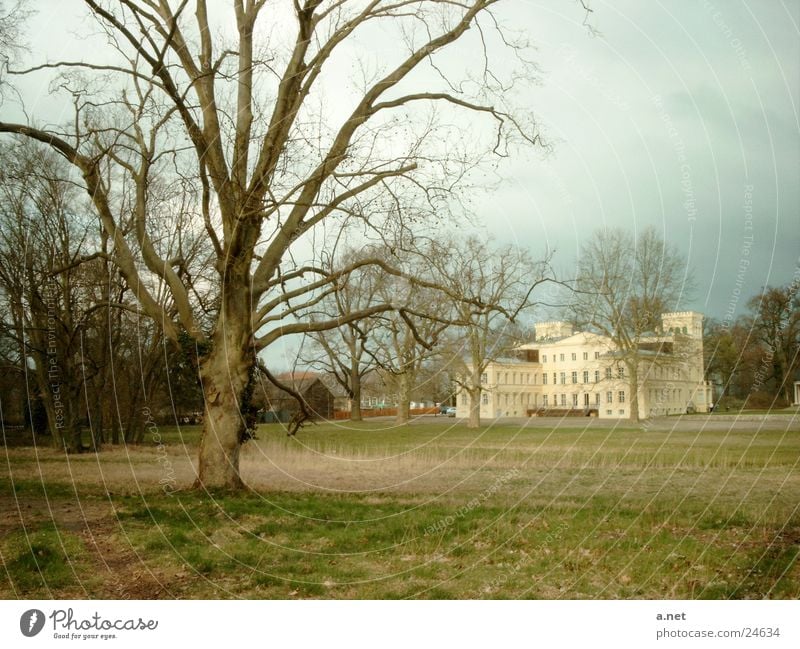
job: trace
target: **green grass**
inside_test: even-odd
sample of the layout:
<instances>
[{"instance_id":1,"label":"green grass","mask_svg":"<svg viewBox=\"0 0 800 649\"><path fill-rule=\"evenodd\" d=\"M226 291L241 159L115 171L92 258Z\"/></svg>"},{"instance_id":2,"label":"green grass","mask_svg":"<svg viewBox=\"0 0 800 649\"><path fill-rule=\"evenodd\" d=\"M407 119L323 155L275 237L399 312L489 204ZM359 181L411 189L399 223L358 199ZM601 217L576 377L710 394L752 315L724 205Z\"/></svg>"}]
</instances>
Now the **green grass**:
<instances>
[{"instance_id":1,"label":"green grass","mask_svg":"<svg viewBox=\"0 0 800 649\"><path fill-rule=\"evenodd\" d=\"M9 580L12 592L7 595L24 596L29 593L34 593L39 597L58 597L60 593L81 591L80 585L83 579L89 576L87 563L83 558L85 551L83 544L74 534L61 534L54 524L35 525L30 529L20 529L4 535L0 544L0 555Z\"/></svg>"},{"instance_id":2,"label":"green grass","mask_svg":"<svg viewBox=\"0 0 800 649\"><path fill-rule=\"evenodd\" d=\"M276 426L264 426L242 457L243 475L253 489L242 494L179 491L167 496L157 483L162 468L152 447L126 452L122 449L71 460L70 473L64 470L65 457L52 452L10 449L6 474L0 474L0 491L9 503L32 505L2 519L0 594L6 597L115 597L121 590L133 597L256 598L792 598L800 596L800 511L800 431L790 430L657 431L608 426L562 428L491 426L474 432L451 420L396 428L388 422L312 426L291 439ZM198 433L163 429L162 436L180 484L188 486ZM88 547L80 522L107 540L100 554ZM115 578L101 567L112 562Z\"/></svg>"}]
</instances>

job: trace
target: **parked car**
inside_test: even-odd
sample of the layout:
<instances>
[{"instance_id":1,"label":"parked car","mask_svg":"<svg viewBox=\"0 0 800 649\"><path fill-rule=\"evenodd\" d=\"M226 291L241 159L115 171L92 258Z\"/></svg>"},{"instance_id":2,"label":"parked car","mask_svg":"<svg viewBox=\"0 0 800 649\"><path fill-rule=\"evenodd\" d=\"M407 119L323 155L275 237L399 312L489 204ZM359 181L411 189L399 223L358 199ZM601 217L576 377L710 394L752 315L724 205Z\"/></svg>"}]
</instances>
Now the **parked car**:
<instances>
[{"instance_id":1,"label":"parked car","mask_svg":"<svg viewBox=\"0 0 800 649\"><path fill-rule=\"evenodd\" d=\"M451 406L449 406L446 404L442 404L439 408L439 414L442 415L447 415L447 412Z\"/></svg>"},{"instance_id":2,"label":"parked car","mask_svg":"<svg viewBox=\"0 0 800 649\"><path fill-rule=\"evenodd\" d=\"M455 417L456 415L456 408L451 406L447 408L444 414L449 417Z\"/></svg>"}]
</instances>

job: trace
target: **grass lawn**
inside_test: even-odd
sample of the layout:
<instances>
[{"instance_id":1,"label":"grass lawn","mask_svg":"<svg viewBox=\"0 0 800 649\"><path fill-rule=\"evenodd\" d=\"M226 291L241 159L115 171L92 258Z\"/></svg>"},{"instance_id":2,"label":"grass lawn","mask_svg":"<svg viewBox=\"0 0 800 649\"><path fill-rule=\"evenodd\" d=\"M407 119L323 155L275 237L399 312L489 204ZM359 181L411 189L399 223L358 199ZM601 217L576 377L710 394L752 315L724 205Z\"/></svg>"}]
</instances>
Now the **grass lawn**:
<instances>
[{"instance_id":1,"label":"grass lawn","mask_svg":"<svg viewBox=\"0 0 800 649\"><path fill-rule=\"evenodd\" d=\"M289 439L278 426L263 426L242 454L242 473L250 489L242 494L190 492L199 433L197 428L163 429L145 445L67 457L46 447L9 447L0 473L0 598L29 598L796 598L800 596L800 435L797 420L732 423L706 429L691 418L633 429L589 420L546 421L490 426L472 432L455 419L428 418L398 429L388 421L316 425Z\"/></svg>"}]
</instances>

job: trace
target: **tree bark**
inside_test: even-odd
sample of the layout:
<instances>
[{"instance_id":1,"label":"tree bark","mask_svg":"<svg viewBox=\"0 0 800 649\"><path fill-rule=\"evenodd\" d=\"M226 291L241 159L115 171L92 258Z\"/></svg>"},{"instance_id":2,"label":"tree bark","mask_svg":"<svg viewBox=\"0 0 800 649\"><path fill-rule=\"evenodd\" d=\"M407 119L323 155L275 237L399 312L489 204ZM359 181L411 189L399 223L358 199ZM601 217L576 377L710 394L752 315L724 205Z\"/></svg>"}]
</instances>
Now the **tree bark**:
<instances>
[{"instance_id":1,"label":"tree bark","mask_svg":"<svg viewBox=\"0 0 800 649\"><path fill-rule=\"evenodd\" d=\"M469 399L469 416L467 426L470 429L475 429L479 428L481 423L480 410L481 387L472 387L468 389Z\"/></svg>"},{"instance_id":2,"label":"tree bark","mask_svg":"<svg viewBox=\"0 0 800 649\"><path fill-rule=\"evenodd\" d=\"M354 361L351 370L350 382L351 386L351 408L350 417L351 421L362 421L361 402L361 377L359 371L359 365L357 361Z\"/></svg>"},{"instance_id":3,"label":"tree bark","mask_svg":"<svg viewBox=\"0 0 800 649\"><path fill-rule=\"evenodd\" d=\"M636 423L640 422L639 411L638 384L638 363L632 363L626 364L630 378L630 420Z\"/></svg>"},{"instance_id":4,"label":"tree bark","mask_svg":"<svg viewBox=\"0 0 800 649\"><path fill-rule=\"evenodd\" d=\"M200 372L204 398L204 423L200 449L198 473L194 488L206 488L239 489L245 487L240 475L239 459L241 446L247 439L248 423L246 395L256 361L254 351L250 346L249 321L246 310L248 300L238 297L239 304L233 305L231 299L222 309L229 314L222 322L218 323L210 352L201 363Z\"/></svg>"},{"instance_id":5,"label":"tree bark","mask_svg":"<svg viewBox=\"0 0 800 649\"><path fill-rule=\"evenodd\" d=\"M143 434L143 423L141 410L140 406L142 394L142 389L139 381L135 382L136 387L130 396L126 428L124 434L123 439L126 444L134 444Z\"/></svg>"},{"instance_id":6,"label":"tree bark","mask_svg":"<svg viewBox=\"0 0 800 649\"><path fill-rule=\"evenodd\" d=\"M398 403L396 419L395 423L399 425L407 424L410 418L410 383L408 373L404 372L398 376Z\"/></svg>"},{"instance_id":7,"label":"tree bark","mask_svg":"<svg viewBox=\"0 0 800 649\"><path fill-rule=\"evenodd\" d=\"M90 439L93 451L99 451L103 443L106 441L103 429L104 428L103 411L102 403L99 390L95 389L92 398L92 404L87 414L88 414L90 433Z\"/></svg>"}]
</instances>

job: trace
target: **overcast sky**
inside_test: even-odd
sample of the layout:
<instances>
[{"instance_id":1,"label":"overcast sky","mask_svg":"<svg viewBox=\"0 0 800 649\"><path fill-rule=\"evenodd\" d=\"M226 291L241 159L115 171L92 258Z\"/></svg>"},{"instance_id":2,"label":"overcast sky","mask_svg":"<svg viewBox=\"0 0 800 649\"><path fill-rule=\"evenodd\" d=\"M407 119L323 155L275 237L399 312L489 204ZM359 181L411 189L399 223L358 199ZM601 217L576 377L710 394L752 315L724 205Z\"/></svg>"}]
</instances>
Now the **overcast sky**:
<instances>
[{"instance_id":1,"label":"overcast sky","mask_svg":"<svg viewBox=\"0 0 800 649\"><path fill-rule=\"evenodd\" d=\"M504 236L522 241L545 239L558 251L557 261L563 273L569 275L581 241L596 227L606 224L637 228L652 224L685 253L699 285L687 306L722 319L732 307L740 314L747 299L766 285L788 284L797 270L800 251L800 32L800 2L675 0L667 3L630 0L593 1L591 23L602 34L590 37L572 3L542 0L516 3L514 22L529 31L539 46L539 61L543 69L543 86L533 93L532 106L555 145L552 157L531 156L510 165L509 181L499 194L486 199L481 212L503 222Z\"/></svg>"},{"instance_id":2,"label":"overcast sky","mask_svg":"<svg viewBox=\"0 0 800 649\"><path fill-rule=\"evenodd\" d=\"M743 313L747 299L766 285L788 285L797 269L800 252L800 32L800 2L767 1L673 0L667 3L636 0L592 1L590 23L599 34L591 35L583 24L584 14L575 0L508 0L499 11L501 18L529 35L538 48L537 60L542 70L542 82L525 100L554 148L548 157L534 151L514 158L501 168L505 183L478 203L477 215L503 241L515 241L535 249L554 248L560 275L570 277L580 244L597 226L620 225L634 229L654 224L669 242L683 250L698 281L694 296L682 305L718 318ZM84 56L86 43L64 36L65 26L75 26L76 2L42 0L35 28L28 36L33 61ZM30 112L36 113L37 102L46 102L46 86L27 86Z\"/></svg>"}]
</instances>

